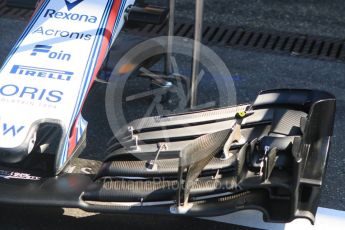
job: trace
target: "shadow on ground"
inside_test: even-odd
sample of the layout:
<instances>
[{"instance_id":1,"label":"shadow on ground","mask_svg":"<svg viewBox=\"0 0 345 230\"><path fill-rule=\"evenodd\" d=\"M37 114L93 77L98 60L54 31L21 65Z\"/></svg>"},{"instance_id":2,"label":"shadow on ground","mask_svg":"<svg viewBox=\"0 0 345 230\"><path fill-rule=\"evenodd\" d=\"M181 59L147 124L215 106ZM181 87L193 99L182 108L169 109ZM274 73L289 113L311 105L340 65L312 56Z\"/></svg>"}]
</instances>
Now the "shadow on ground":
<instances>
[{"instance_id":1,"label":"shadow on ground","mask_svg":"<svg viewBox=\"0 0 345 230\"><path fill-rule=\"evenodd\" d=\"M249 229L243 227L233 226L225 224L192 218L180 217L169 217L161 216L159 217L151 215L118 215L96 214L91 214L78 210L67 210L56 208L48 208L4 206L0 206L1 211L0 218L0 229L24 229L28 230L32 229L36 230L41 229L47 229L51 230L58 229L72 229L76 230L81 229L100 229L104 230L109 229L134 229L138 230L151 229L160 229L164 228L164 230L171 229L225 229L230 230ZM74 216L69 216L70 212Z\"/></svg>"}]
</instances>

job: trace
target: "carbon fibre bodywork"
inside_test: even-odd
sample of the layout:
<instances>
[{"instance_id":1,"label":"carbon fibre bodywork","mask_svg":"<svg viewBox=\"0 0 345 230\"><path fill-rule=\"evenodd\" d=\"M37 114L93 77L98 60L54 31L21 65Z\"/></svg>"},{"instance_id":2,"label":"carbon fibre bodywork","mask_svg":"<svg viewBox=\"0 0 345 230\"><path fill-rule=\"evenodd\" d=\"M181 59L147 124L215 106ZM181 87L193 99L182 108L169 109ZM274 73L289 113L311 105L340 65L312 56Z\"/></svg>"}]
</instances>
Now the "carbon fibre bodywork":
<instances>
[{"instance_id":1,"label":"carbon fibre bodywork","mask_svg":"<svg viewBox=\"0 0 345 230\"><path fill-rule=\"evenodd\" d=\"M161 215L185 215L201 217L222 215L244 209L256 209L263 212L265 221L276 222L289 222L297 218L306 218L313 222L318 204L323 179L325 172L333 128L335 109L335 97L323 91L311 90L280 89L261 92L253 104L160 117L144 118L130 123L139 141L133 141L131 133L124 133L121 145L113 145L107 157L100 167L93 168L97 173L91 175L71 173L66 170L56 177L49 170L55 160L41 154L35 155L16 165L1 165L0 178L0 203L71 207L97 212L154 214ZM232 141L230 147L231 156L224 159L223 147L234 132L236 121L240 126L241 140ZM249 116L238 118L238 111L247 111ZM160 151L159 158L155 159L158 150ZM162 143L167 147L161 149Z\"/></svg>"}]
</instances>

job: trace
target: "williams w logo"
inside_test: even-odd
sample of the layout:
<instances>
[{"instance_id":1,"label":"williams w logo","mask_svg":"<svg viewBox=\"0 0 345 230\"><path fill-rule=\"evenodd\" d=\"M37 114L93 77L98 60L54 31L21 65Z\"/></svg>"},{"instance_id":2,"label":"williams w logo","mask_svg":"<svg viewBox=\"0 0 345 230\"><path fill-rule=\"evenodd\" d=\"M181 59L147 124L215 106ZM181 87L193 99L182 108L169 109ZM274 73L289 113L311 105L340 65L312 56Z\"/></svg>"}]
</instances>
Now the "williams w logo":
<instances>
[{"instance_id":1,"label":"williams w logo","mask_svg":"<svg viewBox=\"0 0 345 230\"><path fill-rule=\"evenodd\" d=\"M13 135L12 136L14 137L18 135L24 128L24 126L17 127L14 125L9 125L5 123L3 125L3 131L2 129L3 136Z\"/></svg>"},{"instance_id":2,"label":"williams w logo","mask_svg":"<svg viewBox=\"0 0 345 230\"><path fill-rule=\"evenodd\" d=\"M74 8L76 6L84 0L65 0L66 5L68 10L70 10Z\"/></svg>"}]
</instances>

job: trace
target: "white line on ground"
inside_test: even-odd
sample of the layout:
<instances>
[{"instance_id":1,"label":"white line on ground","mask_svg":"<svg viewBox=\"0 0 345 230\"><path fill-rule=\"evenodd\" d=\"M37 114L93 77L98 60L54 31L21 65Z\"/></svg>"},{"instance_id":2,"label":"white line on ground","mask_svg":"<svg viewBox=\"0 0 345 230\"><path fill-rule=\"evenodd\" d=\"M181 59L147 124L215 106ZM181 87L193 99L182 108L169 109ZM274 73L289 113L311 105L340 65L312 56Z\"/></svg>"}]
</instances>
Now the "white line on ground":
<instances>
[{"instance_id":1,"label":"white line on ground","mask_svg":"<svg viewBox=\"0 0 345 230\"><path fill-rule=\"evenodd\" d=\"M341 211L332 209L323 208L319 207L317 213L316 218L315 225L311 225L310 221L305 219L297 219L287 224L265 223L262 219L262 213L258 211L254 210L248 210L217 217L205 218L204 219L220 222L231 224L255 228L273 230L292 230L301 229L306 230L313 229L322 230L324 229L341 230L345 228L345 211Z\"/></svg>"}]
</instances>

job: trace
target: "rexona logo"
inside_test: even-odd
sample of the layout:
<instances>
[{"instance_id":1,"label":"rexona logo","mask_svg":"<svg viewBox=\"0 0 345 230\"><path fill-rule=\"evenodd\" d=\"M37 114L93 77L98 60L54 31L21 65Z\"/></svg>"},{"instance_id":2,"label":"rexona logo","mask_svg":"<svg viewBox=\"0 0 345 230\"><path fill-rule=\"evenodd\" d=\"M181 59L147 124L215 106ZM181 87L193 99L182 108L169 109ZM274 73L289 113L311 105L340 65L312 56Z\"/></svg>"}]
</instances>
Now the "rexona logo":
<instances>
[{"instance_id":1,"label":"rexona logo","mask_svg":"<svg viewBox=\"0 0 345 230\"><path fill-rule=\"evenodd\" d=\"M51 59L65 61L70 61L72 55L63 51L55 52L51 50L53 47L49 45L38 45L40 44L36 45L35 46L31 54L31 56L36 56L40 53L42 54L46 54L50 60Z\"/></svg>"},{"instance_id":2,"label":"rexona logo","mask_svg":"<svg viewBox=\"0 0 345 230\"><path fill-rule=\"evenodd\" d=\"M14 98L31 100L48 102L57 103L61 101L62 100L63 92L56 90L50 90L43 88L24 86L19 86L12 84L9 84L5 85L0 85L0 96Z\"/></svg>"},{"instance_id":3,"label":"rexona logo","mask_svg":"<svg viewBox=\"0 0 345 230\"><path fill-rule=\"evenodd\" d=\"M14 65L9 73L23 76L32 77L42 78L56 80L66 81L70 81L72 77L74 74L73 72L60 70L41 68L34 67L19 65Z\"/></svg>"},{"instance_id":4,"label":"rexona logo","mask_svg":"<svg viewBox=\"0 0 345 230\"><path fill-rule=\"evenodd\" d=\"M50 18L58 19L70 21L77 21L89 23L96 23L98 19L97 18L96 16L91 16L84 14L73 13L56 11L57 10L51 9L47 9L45 13L44 12L44 17L47 18L47 17Z\"/></svg>"},{"instance_id":5,"label":"rexona logo","mask_svg":"<svg viewBox=\"0 0 345 230\"><path fill-rule=\"evenodd\" d=\"M73 8L83 1L84 0L65 0L66 5L68 9L69 10L73 9Z\"/></svg>"}]
</instances>

